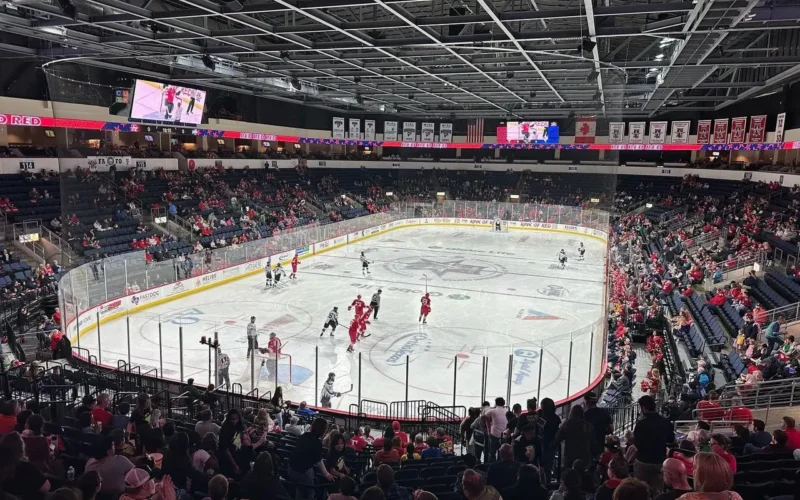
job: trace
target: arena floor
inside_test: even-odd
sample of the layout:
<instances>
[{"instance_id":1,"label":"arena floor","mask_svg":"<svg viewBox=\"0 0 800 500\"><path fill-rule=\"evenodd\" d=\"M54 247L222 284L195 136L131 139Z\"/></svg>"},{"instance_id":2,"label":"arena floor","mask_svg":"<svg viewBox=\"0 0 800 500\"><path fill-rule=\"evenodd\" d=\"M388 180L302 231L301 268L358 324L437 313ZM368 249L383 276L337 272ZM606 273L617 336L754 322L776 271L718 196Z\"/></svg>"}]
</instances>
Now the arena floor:
<instances>
[{"instance_id":1,"label":"arena floor","mask_svg":"<svg viewBox=\"0 0 800 500\"><path fill-rule=\"evenodd\" d=\"M538 394L558 400L582 390L599 370L602 336L590 334L600 322L603 302L605 245L596 239L559 233L520 231L498 233L482 228L417 227L400 229L303 260L296 281L283 280L277 289L266 289L262 275L249 277L133 314L130 321L131 362L146 371L159 366L159 327L161 323L163 376L179 379L179 327L183 326L184 378L194 377L198 386L209 382L208 348L199 344L200 338L218 333L222 350L231 357L230 382L242 384L244 392L251 390L251 367L247 360L246 324L253 314L257 319L260 346L266 347L270 332L275 331L285 346L277 367L278 384L284 387L285 399L313 403L329 372L336 373L336 390L344 392L354 385L353 391L333 400L333 408L347 410L360 394L362 399L387 402L405 400L408 379L408 400L428 400L443 405L452 405L455 379L455 405L473 406L480 403L484 355L487 359L486 398L507 395L510 370L512 402L524 403L524 399ZM381 310L366 332L371 335L357 344L355 354L345 352L349 342L347 328L353 315L346 308L359 293L366 302L378 288L383 290ZM101 326L102 360L105 365L128 357L125 317ZM276 387L274 360L264 369L258 357L254 368L255 382L262 395ZM334 337L319 335L331 307L338 305L340 326ZM432 300L432 312L425 327L418 323L419 304L427 283ZM89 331L81 337L81 346L97 354L97 332ZM363 250L371 261L371 275L363 276L358 256ZM563 247L570 258L564 270L557 264L556 254ZM587 247L585 261L579 261L576 252L580 241ZM570 337L574 337L570 359Z\"/></svg>"}]
</instances>

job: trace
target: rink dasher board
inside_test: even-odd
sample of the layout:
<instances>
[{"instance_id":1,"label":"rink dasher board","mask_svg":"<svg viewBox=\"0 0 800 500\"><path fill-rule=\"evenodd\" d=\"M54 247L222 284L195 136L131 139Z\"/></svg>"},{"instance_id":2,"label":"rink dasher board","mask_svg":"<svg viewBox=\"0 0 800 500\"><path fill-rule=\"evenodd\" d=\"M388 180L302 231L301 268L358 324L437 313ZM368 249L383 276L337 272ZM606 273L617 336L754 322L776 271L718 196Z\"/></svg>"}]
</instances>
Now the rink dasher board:
<instances>
[{"instance_id":1,"label":"rink dasher board","mask_svg":"<svg viewBox=\"0 0 800 500\"><path fill-rule=\"evenodd\" d=\"M74 345L79 337L105 323L136 312L181 298L263 272L268 260L274 264L289 265L296 254L301 260L398 229L411 227L466 226L489 229L494 226L494 220L486 219L452 218L418 218L394 221L308 245L299 249L285 251L266 257L178 281L107 301L86 310L80 311L76 320L70 321L64 328ZM582 226L535 222L507 221L509 229L551 232L589 237L607 244L608 236L605 231Z\"/></svg>"}]
</instances>

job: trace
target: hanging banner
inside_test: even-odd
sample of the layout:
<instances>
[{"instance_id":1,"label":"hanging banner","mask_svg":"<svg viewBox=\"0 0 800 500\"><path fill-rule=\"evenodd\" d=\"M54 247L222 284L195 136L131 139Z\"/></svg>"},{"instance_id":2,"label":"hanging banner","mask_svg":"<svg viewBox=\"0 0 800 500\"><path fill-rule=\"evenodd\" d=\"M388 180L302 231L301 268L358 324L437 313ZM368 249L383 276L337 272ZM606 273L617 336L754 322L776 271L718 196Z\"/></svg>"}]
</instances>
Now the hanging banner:
<instances>
[{"instance_id":1,"label":"hanging banner","mask_svg":"<svg viewBox=\"0 0 800 500\"><path fill-rule=\"evenodd\" d=\"M776 135L775 142L783 142L784 140L785 122L786 114L785 112L777 115L776 128Z\"/></svg>"},{"instance_id":2,"label":"hanging banner","mask_svg":"<svg viewBox=\"0 0 800 500\"><path fill-rule=\"evenodd\" d=\"M575 133L575 137L574 142L577 143L587 144L587 143L591 144L595 143L596 137L596 122L595 118L584 117L576 118Z\"/></svg>"},{"instance_id":3,"label":"hanging banner","mask_svg":"<svg viewBox=\"0 0 800 500\"><path fill-rule=\"evenodd\" d=\"M707 144L710 142L711 130L711 120L698 120L697 137L697 144Z\"/></svg>"},{"instance_id":4,"label":"hanging banner","mask_svg":"<svg viewBox=\"0 0 800 500\"><path fill-rule=\"evenodd\" d=\"M360 140L360 119L354 118L350 118L349 121L349 138L355 140Z\"/></svg>"},{"instance_id":5,"label":"hanging banner","mask_svg":"<svg viewBox=\"0 0 800 500\"><path fill-rule=\"evenodd\" d=\"M747 117L736 117L731 120L731 134L730 143L744 143L746 136L746 129Z\"/></svg>"},{"instance_id":6,"label":"hanging banner","mask_svg":"<svg viewBox=\"0 0 800 500\"><path fill-rule=\"evenodd\" d=\"M434 136L434 130L435 124L432 122L422 122L421 127L421 142L433 142Z\"/></svg>"},{"instance_id":7,"label":"hanging banner","mask_svg":"<svg viewBox=\"0 0 800 500\"><path fill-rule=\"evenodd\" d=\"M376 124L375 120L365 120L364 125L365 129L364 134L364 139L367 140L374 141L376 137Z\"/></svg>"},{"instance_id":8,"label":"hanging banner","mask_svg":"<svg viewBox=\"0 0 800 500\"><path fill-rule=\"evenodd\" d=\"M448 143L452 142L452 131L453 123L440 123L440 133L439 142Z\"/></svg>"},{"instance_id":9,"label":"hanging banner","mask_svg":"<svg viewBox=\"0 0 800 500\"><path fill-rule=\"evenodd\" d=\"M624 142L625 126L625 122L609 122L609 143L614 144L621 144Z\"/></svg>"},{"instance_id":10,"label":"hanging banner","mask_svg":"<svg viewBox=\"0 0 800 500\"><path fill-rule=\"evenodd\" d=\"M678 144L687 144L689 140L690 121L673 121L671 125L671 142Z\"/></svg>"},{"instance_id":11,"label":"hanging banner","mask_svg":"<svg viewBox=\"0 0 800 500\"><path fill-rule=\"evenodd\" d=\"M645 133L645 122L630 122L629 125L629 143L634 144L642 144Z\"/></svg>"},{"instance_id":12,"label":"hanging banner","mask_svg":"<svg viewBox=\"0 0 800 500\"><path fill-rule=\"evenodd\" d=\"M650 122L650 127L649 134L650 144L664 144L666 140L667 130L667 121L657 121L655 122Z\"/></svg>"},{"instance_id":13,"label":"hanging banner","mask_svg":"<svg viewBox=\"0 0 800 500\"><path fill-rule=\"evenodd\" d=\"M723 144L727 143L728 137L728 124L729 120L727 118L723 119L718 119L714 120L712 143L717 144Z\"/></svg>"},{"instance_id":14,"label":"hanging banner","mask_svg":"<svg viewBox=\"0 0 800 500\"><path fill-rule=\"evenodd\" d=\"M414 142L416 139L416 122L403 122L403 142Z\"/></svg>"},{"instance_id":15,"label":"hanging banner","mask_svg":"<svg viewBox=\"0 0 800 500\"><path fill-rule=\"evenodd\" d=\"M334 117L333 120L332 137L335 139L345 139L345 119L342 117Z\"/></svg>"},{"instance_id":16,"label":"hanging banner","mask_svg":"<svg viewBox=\"0 0 800 500\"><path fill-rule=\"evenodd\" d=\"M383 139L386 141L398 141L398 122L394 121L384 121Z\"/></svg>"},{"instance_id":17,"label":"hanging banner","mask_svg":"<svg viewBox=\"0 0 800 500\"><path fill-rule=\"evenodd\" d=\"M766 126L767 116L765 115L750 116L750 125L748 141L752 143L761 143L765 142L766 136Z\"/></svg>"}]
</instances>

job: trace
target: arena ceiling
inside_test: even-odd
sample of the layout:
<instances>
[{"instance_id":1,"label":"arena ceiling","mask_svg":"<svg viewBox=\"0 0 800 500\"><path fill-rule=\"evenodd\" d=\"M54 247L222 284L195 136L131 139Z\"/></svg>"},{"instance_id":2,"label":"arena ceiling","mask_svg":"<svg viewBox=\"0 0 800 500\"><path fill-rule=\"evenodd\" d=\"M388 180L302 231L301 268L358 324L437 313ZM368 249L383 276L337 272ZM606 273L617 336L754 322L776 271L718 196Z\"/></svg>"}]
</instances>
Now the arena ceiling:
<instances>
[{"instance_id":1,"label":"arena ceiling","mask_svg":"<svg viewBox=\"0 0 800 500\"><path fill-rule=\"evenodd\" d=\"M492 117L557 117L575 113L612 117L653 117L668 111L714 112L746 98L767 94L800 77L800 7L795 0L696 0L692 1L574 0L71 0L14 0L0 3L0 28L4 36L0 55L52 59L78 57L81 64L166 80L298 102L343 112L384 112L402 115L447 118Z\"/></svg>"}]
</instances>

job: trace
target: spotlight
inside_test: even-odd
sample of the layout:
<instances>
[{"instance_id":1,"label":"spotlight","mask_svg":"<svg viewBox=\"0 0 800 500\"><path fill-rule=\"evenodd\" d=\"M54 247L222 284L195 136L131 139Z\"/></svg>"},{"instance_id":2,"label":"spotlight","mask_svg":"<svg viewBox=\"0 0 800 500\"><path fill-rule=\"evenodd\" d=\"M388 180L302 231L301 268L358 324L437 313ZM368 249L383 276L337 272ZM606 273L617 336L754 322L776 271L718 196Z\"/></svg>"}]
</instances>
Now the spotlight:
<instances>
[{"instance_id":1,"label":"spotlight","mask_svg":"<svg viewBox=\"0 0 800 500\"><path fill-rule=\"evenodd\" d=\"M288 60L290 56L288 51L281 51L280 54L280 58L286 61Z\"/></svg>"},{"instance_id":2,"label":"spotlight","mask_svg":"<svg viewBox=\"0 0 800 500\"><path fill-rule=\"evenodd\" d=\"M598 91L594 94L593 99L595 101L599 101L601 99L601 95L599 91Z\"/></svg>"},{"instance_id":3,"label":"spotlight","mask_svg":"<svg viewBox=\"0 0 800 500\"><path fill-rule=\"evenodd\" d=\"M587 76L586 81L589 82L593 82L597 80L598 73L593 68Z\"/></svg>"},{"instance_id":4,"label":"spotlight","mask_svg":"<svg viewBox=\"0 0 800 500\"><path fill-rule=\"evenodd\" d=\"M202 57L201 60L205 67L213 71L215 70L215 66L216 64L209 54L205 53Z\"/></svg>"},{"instance_id":5,"label":"spotlight","mask_svg":"<svg viewBox=\"0 0 800 500\"><path fill-rule=\"evenodd\" d=\"M514 72L512 71L507 71L506 76L507 79L512 79L514 76Z\"/></svg>"},{"instance_id":6,"label":"spotlight","mask_svg":"<svg viewBox=\"0 0 800 500\"><path fill-rule=\"evenodd\" d=\"M361 83L361 77L359 76L355 76L353 80L354 82L354 83L358 84Z\"/></svg>"},{"instance_id":7,"label":"spotlight","mask_svg":"<svg viewBox=\"0 0 800 500\"><path fill-rule=\"evenodd\" d=\"M415 96L414 94L408 94L407 97L410 100L414 100Z\"/></svg>"},{"instance_id":8,"label":"spotlight","mask_svg":"<svg viewBox=\"0 0 800 500\"><path fill-rule=\"evenodd\" d=\"M537 94L536 91L530 91L529 95L531 98L535 98Z\"/></svg>"},{"instance_id":9,"label":"spotlight","mask_svg":"<svg viewBox=\"0 0 800 500\"><path fill-rule=\"evenodd\" d=\"M363 103L363 98L361 94L359 93L357 93L355 97L356 101L359 105L362 105Z\"/></svg>"},{"instance_id":10,"label":"spotlight","mask_svg":"<svg viewBox=\"0 0 800 500\"><path fill-rule=\"evenodd\" d=\"M302 89L302 85L297 77L292 77L290 81L291 86L297 91L299 91Z\"/></svg>"},{"instance_id":11,"label":"spotlight","mask_svg":"<svg viewBox=\"0 0 800 500\"><path fill-rule=\"evenodd\" d=\"M149 27L153 34L157 34L160 30L160 29L159 25L155 22L151 22Z\"/></svg>"},{"instance_id":12,"label":"spotlight","mask_svg":"<svg viewBox=\"0 0 800 500\"><path fill-rule=\"evenodd\" d=\"M580 54L583 52L592 52L596 46L596 42L592 41L589 37L584 37L581 42L577 49L578 53Z\"/></svg>"},{"instance_id":13,"label":"spotlight","mask_svg":"<svg viewBox=\"0 0 800 500\"><path fill-rule=\"evenodd\" d=\"M75 6L71 0L57 0L63 14L74 20L77 20L77 10Z\"/></svg>"}]
</instances>

